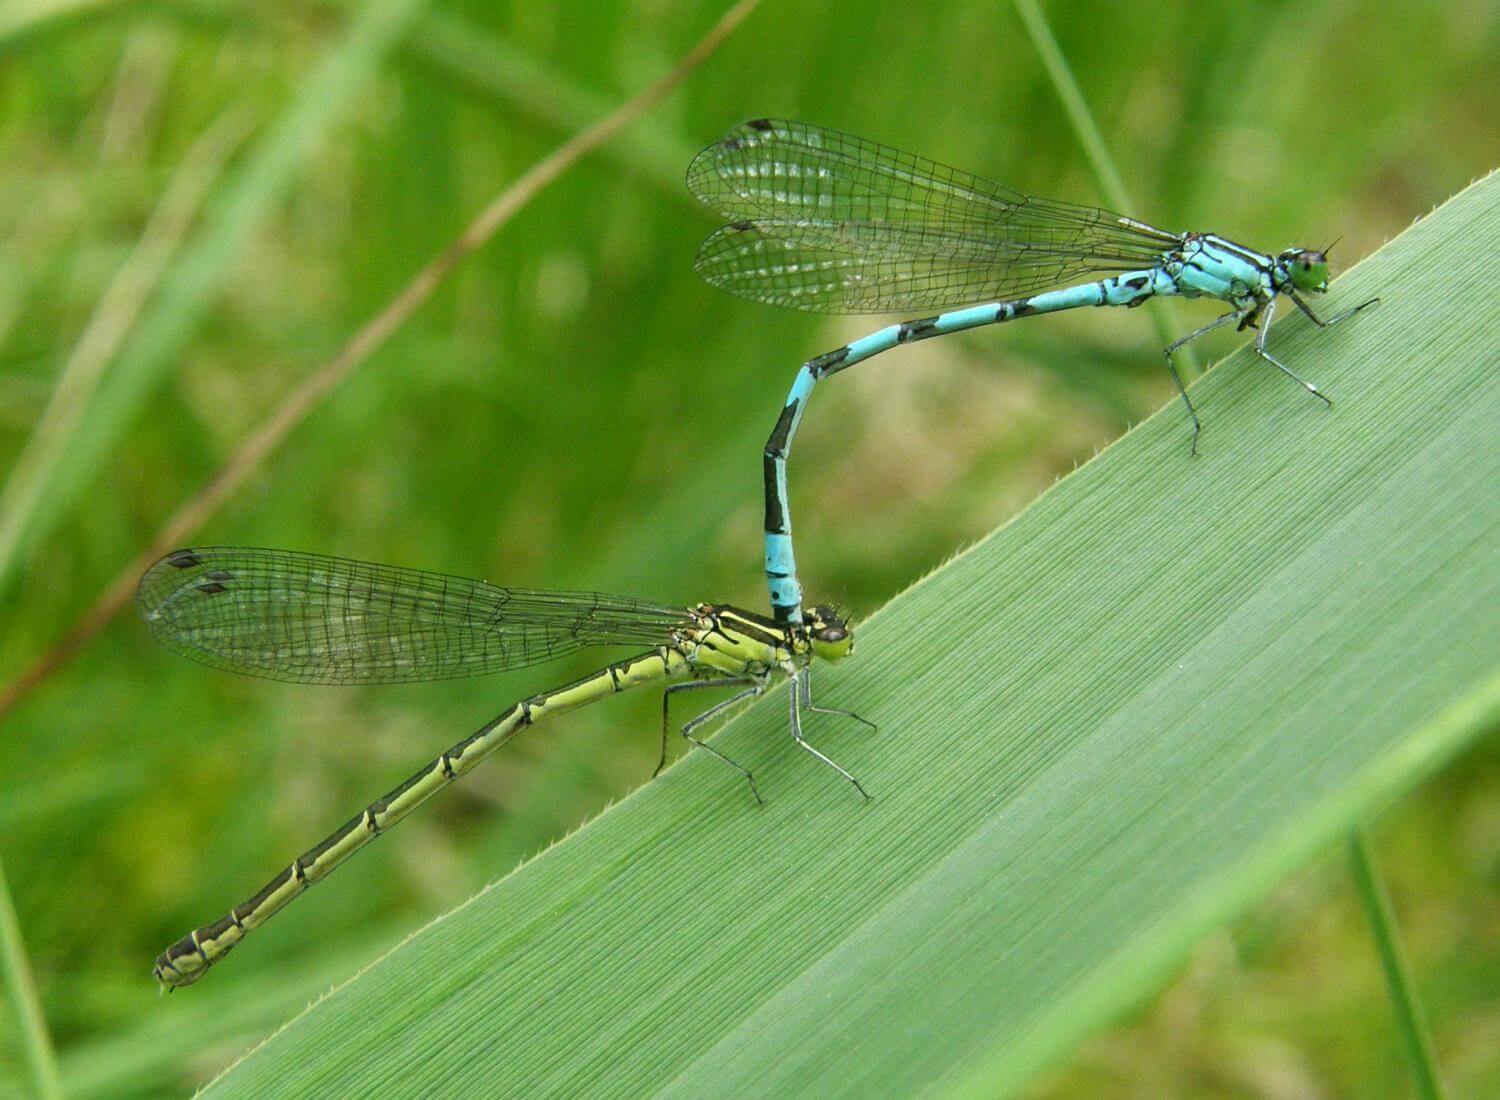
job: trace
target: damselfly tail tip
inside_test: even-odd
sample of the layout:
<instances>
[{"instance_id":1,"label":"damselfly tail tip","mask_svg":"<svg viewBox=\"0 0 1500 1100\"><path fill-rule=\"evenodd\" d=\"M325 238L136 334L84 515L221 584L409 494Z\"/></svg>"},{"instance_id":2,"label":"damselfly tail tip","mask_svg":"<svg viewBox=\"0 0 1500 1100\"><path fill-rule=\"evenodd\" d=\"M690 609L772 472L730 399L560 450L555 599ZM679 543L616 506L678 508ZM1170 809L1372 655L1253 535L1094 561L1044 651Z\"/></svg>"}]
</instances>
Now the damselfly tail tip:
<instances>
[{"instance_id":1,"label":"damselfly tail tip","mask_svg":"<svg viewBox=\"0 0 1500 1100\"><path fill-rule=\"evenodd\" d=\"M157 957L152 969L152 974L162 991L171 992L179 988L193 984L207 972L208 963L195 954L191 955L176 954L170 949ZM187 936L182 942L191 943L195 952L198 945Z\"/></svg>"}]
</instances>

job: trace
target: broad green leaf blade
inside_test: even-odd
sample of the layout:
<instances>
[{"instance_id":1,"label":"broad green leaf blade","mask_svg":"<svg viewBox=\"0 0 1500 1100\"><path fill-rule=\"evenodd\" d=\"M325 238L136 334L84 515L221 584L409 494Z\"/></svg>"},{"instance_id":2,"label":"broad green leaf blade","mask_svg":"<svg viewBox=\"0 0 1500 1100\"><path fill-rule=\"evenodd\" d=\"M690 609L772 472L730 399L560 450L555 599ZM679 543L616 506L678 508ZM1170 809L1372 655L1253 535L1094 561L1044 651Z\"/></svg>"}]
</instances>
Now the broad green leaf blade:
<instances>
[{"instance_id":1,"label":"broad green leaf blade","mask_svg":"<svg viewBox=\"0 0 1500 1100\"><path fill-rule=\"evenodd\" d=\"M1064 1054L1085 1033L1154 990L1198 938L1454 753L1500 714L1500 650L1494 629L1500 525L1496 294L1500 273L1500 176L1488 177L1403 234L1337 284L1327 309L1381 293L1383 305L1327 333L1294 316L1274 330L1274 349L1337 397L1331 412L1242 351L1193 390L1205 419L1201 458L1191 460L1181 408L1169 407L1057 486L1014 521L913 588L861 629L857 657L817 678L821 703L853 707L881 724L879 734L820 715L811 736L875 792L869 805L787 741L783 695L756 708L716 743L753 769L771 802L759 809L718 763L699 754L427 929L296 1019L216 1082L215 1095L483 1092L512 1095L996 1094ZM799 537L809 541L838 517L803 517ZM225 966L257 965L252 939Z\"/></svg>"}]
</instances>

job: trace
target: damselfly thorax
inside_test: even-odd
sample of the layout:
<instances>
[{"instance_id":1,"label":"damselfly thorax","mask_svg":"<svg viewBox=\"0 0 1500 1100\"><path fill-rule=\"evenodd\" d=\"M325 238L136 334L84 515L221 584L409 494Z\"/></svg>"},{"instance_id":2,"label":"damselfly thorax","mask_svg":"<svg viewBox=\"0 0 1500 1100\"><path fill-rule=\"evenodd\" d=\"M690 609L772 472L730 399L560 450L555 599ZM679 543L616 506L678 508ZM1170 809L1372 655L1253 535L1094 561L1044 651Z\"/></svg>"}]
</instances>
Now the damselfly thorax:
<instances>
[{"instance_id":1,"label":"damselfly thorax","mask_svg":"<svg viewBox=\"0 0 1500 1100\"><path fill-rule=\"evenodd\" d=\"M1176 284L1176 294L1187 298L1210 297L1222 300L1239 310L1260 309L1290 284L1290 272L1284 262L1216 234L1187 233L1183 236L1181 245L1164 254L1162 266Z\"/></svg>"}]
</instances>

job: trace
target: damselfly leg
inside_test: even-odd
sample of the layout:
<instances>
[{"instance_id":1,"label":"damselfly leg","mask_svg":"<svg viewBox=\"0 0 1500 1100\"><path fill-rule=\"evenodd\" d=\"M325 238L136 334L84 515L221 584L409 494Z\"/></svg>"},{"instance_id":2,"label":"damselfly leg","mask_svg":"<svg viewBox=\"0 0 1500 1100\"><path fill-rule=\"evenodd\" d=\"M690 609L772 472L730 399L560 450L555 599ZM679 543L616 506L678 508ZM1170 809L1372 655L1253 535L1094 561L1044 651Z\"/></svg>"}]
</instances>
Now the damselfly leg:
<instances>
[{"instance_id":1,"label":"damselfly leg","mask_svg":"<svg viewBox=\"0 0 1500 1100\"><path fill-rule=\"evenodd\" d=\"M1259 329L1253 344L1256 355L1275 366L1288 377L1302 386L1311 394L1324 402L1326 406L1332 408L1333 401L1313 383L1299 376L1287 366L1268 352L1265 347L1278 301L1274 298L1266 304Z\"/></svg>"},{"instance_id":2,"label":"damselfly leg","mask_svg":"<svg viewBox=\"0 0 1500 1100\"><path fill-rule=\"evenodd\" d=\"M811 690L811 667L803 669L802 675L798 678L801 709L814 713L842 716L863 724L873 732L878 732L878 725L847 709L821 707L813 705Z\"/></svg>"},{"instance_id":3,"label":"damselfly leg","mask_svg":"<svg viewBox=\"0 0 1500 1100\"><path fill-rule=\"evenodd\" d=\"M863 799L868 801L870 796L857 778L841 766L807 742L802 732L800 711L803 692L802 682L809 672L805 667L797 672L789 686L790 716L791 731L795 742L814 757L835 771L853 786Z\"/></svg>"},{"instance_id":4,"label":"damselfly leg","mask_svg":"<svg viewBox=\"0 0 1500 1100\"><path fill-rule=\"evenodd\" d=\"M1196 456L1196 449L1201 426L1196 410L1188 394L1172 357L1173 353L1193 340L1217 329L1225 324L1242 316L1242 310L1231 310L1210 322L1174 341L1163 351L1171 376L1180 396L1190 415L1193 430L1191 448L1191 453Z\"/></svg>"},{"instance_id":5,"label":"damselfly leg","mask_svg":"<svg viewBox=\"0 0 1500 1100\"><path fill-rule=\"evenodd\" d=\"M1293 290L1287 290L1287 294L1298 308L1317 326L1325 329L1344 321L1366 308L1379 303L1381 298L1376 297L1349 308L1326 320L1319 318L1307 302L1303 299Z\"/></svg>"},{"instance_id":6,"label":"damselfly leg","mask_svg":"<svg viewBox=\"0 0 1500 1100\"><path fill-rule=\"evenodd\" d=\"M687 682L668 686L663 693L663 721L661 755L653 777L659 774L665 766L669 728L669 710L671 696L676 693L705 688L720 688L748 684L749 686L702 712L681 727L680 734L693 746L703 749L736 771L746 780L757 803L764 804L751 772L720 751L695 736L693 731L740 702L755 698L764 692L770 678L745 678L733 677Z\"/></svg>"}]
</instances>

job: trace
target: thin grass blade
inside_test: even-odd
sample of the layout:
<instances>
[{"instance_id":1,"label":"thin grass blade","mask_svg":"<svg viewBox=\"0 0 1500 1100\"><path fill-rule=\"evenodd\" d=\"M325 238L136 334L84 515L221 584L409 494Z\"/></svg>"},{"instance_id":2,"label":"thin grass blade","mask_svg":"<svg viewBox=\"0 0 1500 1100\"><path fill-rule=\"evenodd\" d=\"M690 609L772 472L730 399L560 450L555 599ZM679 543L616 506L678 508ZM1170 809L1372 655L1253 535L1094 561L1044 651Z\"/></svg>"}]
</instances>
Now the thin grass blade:
<instances>
[{"instance_id":1,"label":"thin grass blade","mask_svg":"<svg viewBox=\"0 0 1500 1100\"><path fill-rule=\"evenodd\" d=\"M343 37L328 52L318 70L301 83L295 98L257 141L246 162L208 203L199 234L184 247L163 279L161 291L105 377L84 418L89 430L72 432L65 453L47 469L17 539L23 548L37 545L100 469L152 390L181 353L254 234L273 211L316 150L322 134L337 121L395 45L426 0L379 0L350 9L350 23Z\"/></svg>"}]
</instances>

